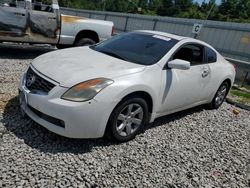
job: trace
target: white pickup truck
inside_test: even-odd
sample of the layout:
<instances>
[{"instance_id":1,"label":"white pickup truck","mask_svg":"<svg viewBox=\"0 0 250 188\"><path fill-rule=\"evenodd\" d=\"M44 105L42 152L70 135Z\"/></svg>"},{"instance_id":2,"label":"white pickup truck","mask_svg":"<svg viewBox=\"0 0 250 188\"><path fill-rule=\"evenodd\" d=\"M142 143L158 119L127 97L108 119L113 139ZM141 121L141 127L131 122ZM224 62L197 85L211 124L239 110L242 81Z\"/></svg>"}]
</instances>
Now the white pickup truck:
<instances>
[{"instance_id":1,"label":"white pickup truck","mask_svg":"<svg viewBox=\"0 0 250 188\"><path fill-rule=\"evenodd\" d=\"M90 45L111 37L113 33L114 24L112 22L97 20L81 17L64 15L60 13L59 5L57 0L51 0L51 5L46 5L39 1L24 0L20 1L14 0L0 0L0 42L15 42L35 44L50 44L55 45L59 48Z\"/></svg>"}]
</instances>

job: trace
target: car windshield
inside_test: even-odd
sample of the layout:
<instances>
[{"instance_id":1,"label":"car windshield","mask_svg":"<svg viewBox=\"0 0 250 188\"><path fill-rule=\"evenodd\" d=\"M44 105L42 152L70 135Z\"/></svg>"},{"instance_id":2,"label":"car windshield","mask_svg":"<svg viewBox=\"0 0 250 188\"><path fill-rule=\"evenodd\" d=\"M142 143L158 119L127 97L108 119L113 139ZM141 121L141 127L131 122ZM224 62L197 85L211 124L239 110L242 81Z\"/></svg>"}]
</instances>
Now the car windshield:
<instances>
[{"instance_id":1,"label":"car windshield","mask_svg":"<svg viewBox=\"0 0 250 188\"><path fill-rule=\"evenodd\" d=\"M132 33L121 34L114 37L101 43L91 47L93 49L97 51L117 58L138 64L145 65L151 65L157 63L174 45L178 42L177 40L160 35L156 35L147 33L139 32L130 32Z\"/></svg>"}]
</instances>

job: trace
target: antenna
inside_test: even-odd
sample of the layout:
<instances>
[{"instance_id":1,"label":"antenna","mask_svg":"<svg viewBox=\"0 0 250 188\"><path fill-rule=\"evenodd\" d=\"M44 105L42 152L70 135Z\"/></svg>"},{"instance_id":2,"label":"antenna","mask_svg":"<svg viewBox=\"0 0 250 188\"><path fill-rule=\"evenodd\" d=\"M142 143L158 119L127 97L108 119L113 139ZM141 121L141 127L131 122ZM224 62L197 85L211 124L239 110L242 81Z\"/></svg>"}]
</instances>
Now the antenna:
<instances>
[{"instance_id":1,"label":"antenna","mask_svg":"<svg viewBox=\"0 0 250 188\"><path fill-rule=\"evenodd\" d=\"M215 6L215 2L211 7L207 15L205 20L209 20L208 19L211 13ZM209 4L210 2L210 0L209 0Z\"/></svg>"}]
</instances>

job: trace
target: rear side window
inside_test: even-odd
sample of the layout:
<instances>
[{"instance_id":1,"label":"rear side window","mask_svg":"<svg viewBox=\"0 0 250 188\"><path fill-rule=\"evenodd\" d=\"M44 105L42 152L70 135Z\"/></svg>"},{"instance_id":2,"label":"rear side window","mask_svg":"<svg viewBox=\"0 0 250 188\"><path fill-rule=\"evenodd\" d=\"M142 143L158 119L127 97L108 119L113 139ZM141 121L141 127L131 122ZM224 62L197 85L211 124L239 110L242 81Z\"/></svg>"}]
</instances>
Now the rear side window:
<instances>
[{"instance_id":1,"label":"rear side window","mask_svg":"<svg viewBox=\"0 0 250 188\"><path fill-rule=\"evenodd\" d=\"M209 63L213 63L217 61L217 55L215 51L208 47L206 47L207 61Z\"/></svg>"}]
</instances>

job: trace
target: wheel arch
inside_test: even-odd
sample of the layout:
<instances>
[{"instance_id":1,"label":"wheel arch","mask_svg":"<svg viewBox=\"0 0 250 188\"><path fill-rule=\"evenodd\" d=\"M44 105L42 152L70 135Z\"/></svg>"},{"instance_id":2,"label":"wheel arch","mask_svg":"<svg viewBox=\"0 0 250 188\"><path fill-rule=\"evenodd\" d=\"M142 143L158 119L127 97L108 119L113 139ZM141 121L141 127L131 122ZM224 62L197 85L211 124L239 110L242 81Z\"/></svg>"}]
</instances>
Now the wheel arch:
<instances>
[{"instance_id":1,"label":"wheel arch","mask_svg":"<svg viewBox=\"0 0 250 188\"><path fill-rule=\"evenodd\" d=\"M101 134L105 133L107 131L108 127L108 123L111 115L116 108L125 100L131 97L140 97L144 99L148 105L149 110L149 122L150 122L154 121L157 108L157 93L154 92L154 88L149 87L145 84L141 84L131 85L132 82L130 82L126 80L125 82L119 83L118 81L109 87L113 87L112 92L109 91L111 90L105 89L101 92L101 95L97 95L95 99L98 101L105 101L105 103L112 103L112 107L109 109L108 114L109 114L107 118L106 124L103 128L102 126Z\"/></svg>"},{"instance_id":2,"label":"wheel arch","mask_svg":"<svg viewBox=\"0 0 250 188\"><path fill-rule=\"evenodd\" d=\"M77 33L76 38L75 36L74 44L79 40L83 38L89 38L96 42L97 44L100 40L98 35L95 31L91 30L81 30L81 31Z\"/></svg>"},{"instance_id":3,"label":"wheel arch","mask_svg":"<svg viewBox=\"0 0 250 188\"><path fill-rule=\"evenodd\" d=\"M153 99L152 97L148 92L144 91L135 91L133 92L128 94L123 97L122 98L120 102L115 106L117 106L122 102L127 99L135 97L139 97L143 99L144 99L148 106L149 113L152 113L153 111Z\"/></svg>"},{"instance_id":4,"label":"wheel arch","mask_svg":"<svg viewBox=\"0 0 250 188\"><path fill-rule=\"evenodd\" d=\"M229 88L231 88L232 84L232 82L230 78L226 78L222 83L227 82L229 84Z\"/></svg>"},{"instance_id":5,"label":"wheel arch","mask_svg":"<svg viewBox=\"0 0 250 188\"><path fill-rule=\"evenodd\" d=\"M221 84L225 82L229 84L229 88L227 92L227 95L229 93L233 83L232 84L232 80L229 78L228 78L224 79L224 80Z\"/></svg>"},{"instance_id":6,"label":"wheel arch","mask_svg":"<svg viewBox=\"0 0 250 188\"><path fill-rule=\"evenodd\" d=\"M232 79L230 77L226 77L222 79L221 82L217 83L219 84L215 91L213 92L211 96L210 101L212 101L216 93L221 85L225 82L227 82L229 84L229 88L231 88L233 83ZM228 91L229 93L229 90Z\"/></svg>"},{"instance_id":7,"label":"wheel arch","mask_svg":"<svg viewBox=\"0 0 250 188\"><path fill-rule=\"evenodd\" d=\"M149 115L148 120L149 123L150 121L152 116L153 108L153 99L151 95L148 92L141 90L137 91L135 91L125 94L119 101L115 106L110 115L113 113L115 109L125 101L132 98L136 98L135 97L144 99L148 106ZM105 135L110 138L109 132L110 130L109 121L110 123L110 116L105 127L104 131L104 135Z\"/></svg>"}]
</instances>

